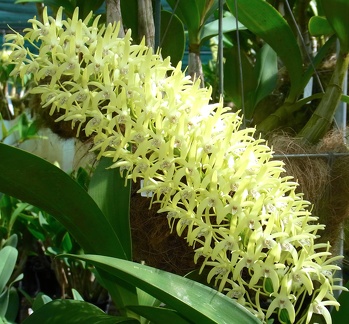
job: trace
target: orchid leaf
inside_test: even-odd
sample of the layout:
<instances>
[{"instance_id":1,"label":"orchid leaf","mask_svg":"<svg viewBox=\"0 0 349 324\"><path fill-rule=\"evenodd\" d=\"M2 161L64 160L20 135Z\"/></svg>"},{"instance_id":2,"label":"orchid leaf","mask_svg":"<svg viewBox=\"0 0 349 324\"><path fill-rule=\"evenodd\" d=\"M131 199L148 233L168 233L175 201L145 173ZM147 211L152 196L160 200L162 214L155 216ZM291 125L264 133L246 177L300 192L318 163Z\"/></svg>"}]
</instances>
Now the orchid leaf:
<instances>
[{"instance_id":1,"label":"orchid leaf","mask_svg":"<svg viewBox=\"0 0 349 324\"><path fill-rule=\"evenodd\" d=\"M0 250L0 293L4 290L12 274L15 267L18 254L18 253L17 249L11 246L6 246Z\"/></svg>"},{"instance_id":2,"label":"orchid leaf","mask_svg":"<svg viewBox=\"0 0 349 324\"><path fill-rule=\"evenodd\" d=\"M19 149L0 143L0 192L4 193L41 208L56 218L73 236L86 252L126 258L126 256L119 239L113 230L109 222L93 200L84 189L62 170L48 162L34 155Z\"/></svg>"},{"instance_id":3,"label":"orchid leaf","mask_svg":"<svg viewBox=\"0 0 349 324\"><path fill-rule=\"evenodd\" d=\"M346 103L349 104L349 96L347 95L343 95L342 93L341 100L342 101Z\"/></svg>"},{"instance_id":4,"label":"orchid leaf","mask_svg":"<svg viewBox=\"0 0 349 324\"><path fill-rule=\"evenodd\" d=\"M64 7L65 12L72 16L72 14L75 8L72 3L71 1L67 0L16 0L15 3L16 4L31 3L43 3L47 6L57 9L62 6L63 7Z\"/></svg>"},{"instance_id":5,"label":"orchid leaf","mask_svg":"<svg viewBox=\"0 0 349 324\"><path fill-rule=\"evenodd\" d=\"M10 323L15 323L16 319L17 318L20 306L20 299L18 294L17 289L12 286L13 287L10 287L8 295L8 304L6 312L5 317L9 324Z\"/></svg>"},{"instance_id":6,"label":"orchid leaf","mask_svg":"<svg viewBox=\"0 0 349 324\"><path fill-rule=\"evenodd\" d=\"M123 23L126 28L127 29L131 29L132 31L132 37L136 42L140 42L141 41L140 37L138 33L138 0L120 0L120 4L122 15Z\"/></svg>"},{"instance_id":7,"label":"orchid leaf","mask_svg":"<svg viewBox=\"0 0 349 324\"><path fill-rule=\"evenodd\" d=\"M93 265L97 268L108 272L115 277L127 282L131 283L162 301L167 306L176 311L189 321L196 323L218 323L222 324L227 323L231 324L260 323L259 320L242 306L230 298L209 287L180 276L144 265L124 260L97 255L74 255L66 254L59 257L67 257L84 261Z\"/></svg>"},{"instance_id":8,"label":"orchid leaf","mask_svg":"<svg viewBox=\"0 0 349 324\"><path fill-rule=\"evenodd\" d=\"M272 92L275 88L277 83L278 75L277 56L274 50L266 43L257 54L255 68L254 66L255 75L257 80L257 84L255 92L254 107L263 99ZM252 116L246 117L251 119Z\"/></svg>"},{"instance_id":9,"label":"orchid leaf","mask_svg":"<svg viewBox=\"0 0 349 324\"><path fill-rule=\"evenodd\" d=\"M317 37L322 36L326 36L334 34L334 30L333 29L326 18L324 17L316 16L312 16L309 22L309 33L313 36Z\"/></svg>"},{"instance_id":10,"label":"orchid leaf","mask_svg":"<svg viewBox=\"0 0 349 324\"><path fill-rule=\"evenodd\" d=\"M256 0L237 0L238 19L246 28L256 35L264 39L278 55L286 67L290 76L291 84L290 92L298 92L299 83L302 77L303 66L301 53L295 36L286 21L276 9L266 1ZM227 0L226 2L230 10L234 14L235 12L235 0Z\"/></svg>"},{"instance_id":11,"label":"orchid leaf","mask_svg":"<svg viewBox=\"0 0 349 324\"><path fill-rule=\"evenodd\" d=\"M218 7L219 1L217 0L196 0L200 17L201 25L202 27L206 21L210 18Z\"/></svg>"},{"instance_id":12,"label":"orchid leaf","mask_svg":"<svg viewBox=\"0 0 349 324\"><path fill-rule=\"evenodd\" d=\"M129 215L130 209L130 196L131 186L130 181L126 181L121 177L119 169L107 169L112 164L109 158L102 157L98 164L90 181L88 191L89 195L93 198L101 210L119 239L128 260L132 260L132 249L130 223L130 219Z\"/></svg>"},{"instance_id":13,"label":"orchid leaf","mask_svg":"<svg viewBox=\"0 0 349 324\"><path fill-rule=\"evenodd\" d=\"M224 54L225 59L224 70L224 75L230 78L225 77L224 87L225 93L229 96L236 106L240 109L242 108L242 89L239 75L240 71L238 49L235 45L234 47L225 49ZM243 112L245 117L249 119L251 115L253 110L254 92L257 87L257 81L253 66L252 65L245 53L241 51L241 61L243 73L244 73L243 78L244 103L245 111Z\"/></svg>"},{"instance_id":14,"label":"orchid leaf","mask_svg":"<svg viewBox=\"0 0 349 324\"><path fill-rule=\"evenodd\" d=\"M349 2L346 0L332 0L330 1L326 0L322 0L321 3L326 17L329 23L335 32L340 42L342 52L349 52L349 18L348 20L349 14Z\"/></svg>"},{"instance_id":15,"label":"orchid leaf","mask_svg":"<svg viewBox=\"0 0 349 324\"><path fill-rule=\"evenodd\" d=\"M53 216L65 227L85 251L103 255L115 256L126 260L127 256L119 239L110 223L96 203L83 188L68 175L54 165L34 155L16 148L0 143L0 192L10 195L44 210ZM110 294L121 309L125 302L137 301L136 291L134 286L121 282L110 284L108 274L101 273L101 279L104 285L108 287Z\"/></svg>"},{"instance_id":16,"label":"orchid leaf","mask_svg":"<svg viewBox=\"0 0 349 324\"><path fill-rule=\"evenodd\" d=\"M98 307L86 302L77 300L62 300L58 299L41 306L38 310L34 311L28 318L23 321L23 324L35 324L39 323L44 324L62 324L60 323L78 324L82 323L87 324L109 324L120 323L135 324L140 322L132 318L112 316L106 314L100 309Z\"/></svg>"},{"instance_id":17,"label":"orchid leaf","mask_svg":"<svg viewBox=\"0 0 349 324\"><path fill-rule=\"evenodd\" d=\"M349 293L348 291L344 291L339 295L338 302L339 302L341 306L340 306L339 310L333 309L331 313L332 323L334 324L338 324L345 323L349 317ZM344 286L348 289L349 287L349 282Z\"/></svg>"},{"instance_id":18,"label":"orchid leaf","mask_svg":"<svg viewBox=\"0 0 349 324\"><path fill-rule=\"evenodd\" d=\"M207 40L212 37L218 35L218 20L215 20L206 24L205 24L201 30L200 35L200 43L202 44ZM227 16L222 19L222 25L223 33L224 33L236 30L236 20L234 16ZM240 23L238 23L238 29L241 30L245 30L246 28L245 26Z\"/></svg>"},{"instance_id":19,"label":"orchid leaf","mask_svg":"<svg viewBox=\"0 0 349 324\"><path fill-rule=\"evenodd\" d=\"M164 323L169 324L188 324L192 323L185 319L177 312L171 309L166 308L162 307L154 307L139 305L135 305L127 307L134 312L149 320L154 324L162 324Z\"/></svg>"},{"instance_id":20,"label":"orchid leaf","mask_svg":"<svg viewBox=\"0 0 349 324\"><path fill-rule=\"evenodd\" d=\"M42 293L38 293L34 300L33 304L32 305L32 310L35 312L43 306L48 303L52 301L52 298Z\"/></svg>"},{"instance_id":21,"label":"orchid leaf","mask_svg":"<svg viewBox=\"0 0 349 324\"><path fill-rule=\"evenodd\" d=\"M186 27L188 31L189 41L190 44L199 44L199 31L201 23L199 7L198 1L194 0L168 0L169 5L170 5L174 12L183 23ZM205 1L200 1L203 2Z\"/></svg>"},{"instance_id":22,"label":"orchid leaf","mask_svg":"<svg viewBox=\"0 0 349 324\"><path fill-rule=\"evenodd\" d=\"M160 43L161 51L163 58L170 56L172 65L177 66L178 62L182 60L184 54L185 46L185 33L183 24L176 14L163 10L161 13L161 23L160 36L161 40Z\"/></svg>"}]
</instances>

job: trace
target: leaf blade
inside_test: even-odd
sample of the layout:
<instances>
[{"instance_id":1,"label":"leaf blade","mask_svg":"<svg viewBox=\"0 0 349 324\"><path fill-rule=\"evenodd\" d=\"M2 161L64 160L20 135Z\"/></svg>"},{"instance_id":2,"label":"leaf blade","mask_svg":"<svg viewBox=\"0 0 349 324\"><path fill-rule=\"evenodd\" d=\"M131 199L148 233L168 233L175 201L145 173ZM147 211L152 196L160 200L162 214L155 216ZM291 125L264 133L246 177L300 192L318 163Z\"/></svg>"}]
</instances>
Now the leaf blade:
<instances>
[{"instance_id":1,"label":"leaf blade","mask_svg":"<svg viewBox=\"0 0 349 324\"><path fill-rule=\"evenodd\" d=\"M130 219L129 215L130 211L130 200L131 184L128 180L125 187L125 179L122 178L118 169L106 169L111 166L110 158L102 157L98 164L90 181L88 192L89 194L94 200L101 210L119 239L128 260L132 260L132 246L130 224Z\"/></svg>"},{"instance_id":2,"label":"leaf blade","mask_svg":"<svg viewBox=\"0 0 349 324\"><path fill-rule=\"evenodd\" d=\"M278 11L266 1L254 0L237 0L238 18L241 23L252 32L262 38L273 48L285 65L289 73L291 82L291 93L298 93L298 84L302 77L302 56L296 39L290 27ZM227 4L231 12L236 16L235 9L235 0L227 0Z\"/></svg>"},{"instance_id":3,"label":"leaf blade","mask_svg":"<svg viewBox=\"0 0 349 324\"><path fill-rule=\"evenodd\" d=\"M48 162L34 155L16 148L0 143L0 192L10 195L43 209L60 221L82 247L85 251L89 251L93 253L125 258L126 256L119 239L101 211L93 200L83 188L61 170Z\"/></svg>"},{"instance_id":4,"label":"leaf blade","mask_svg":"<svg viewBox=\"0 0 349 324\"><path fill-rule=\"evenodd\" d=\"M58 324L64 323L77 324L83 323L88 324L98 324L125 323L134 324L140 322L131 318L111 316L106 314L97 307L84 301L72 300L54 300L42 306L31 314L28 318L23 321L23 324L35 324L39 323Z\"/></svg>"},{"instance_id":5,"label":"leaf blade","mask_svg":"<svg viewBox=\"0 0 349 324\"><path fill-rule=\"evenodd\" d=\"M260 323L259 320L244 308L233 300L222 294L206 286L185 278L157 269L125 260L95 255L61 255L61 257L68 257L83 260L127 282L131 282L141 289L157 298L189 320L198 323L218 323L222 324L227 323L233 324L254 323Z\"/></svg>"}]
</instances>

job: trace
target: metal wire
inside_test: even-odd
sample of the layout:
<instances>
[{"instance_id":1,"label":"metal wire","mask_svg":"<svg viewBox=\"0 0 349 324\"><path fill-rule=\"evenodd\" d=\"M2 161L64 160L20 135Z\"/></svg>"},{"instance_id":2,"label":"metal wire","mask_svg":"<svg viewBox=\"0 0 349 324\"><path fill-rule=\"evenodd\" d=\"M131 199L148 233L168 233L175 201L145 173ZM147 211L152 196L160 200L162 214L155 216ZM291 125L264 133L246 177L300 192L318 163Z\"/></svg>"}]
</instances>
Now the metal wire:
<instances>
[{"instance_id":1,"label":"metal wire","mask_svg":"<svg viewBox=\"0 0 349 324\"><path fill-rule=\"evenodd\" d=\"M224 73L223 64L224 60L223 55L223 28L222 24L223 16L223 0L219 0L219 9L218 30L218 66L219 86L219 93L221 98L223 98L224 94Z\"/></svg>"},{"instance_id":2,"label":"metal wire","mask_svg":"<svg viewBox=\"0 0 349 324\"><path fill-rule=\"evenodd\" d=\"M245 105L244 100L245 102L244 93L244 87L243 82L244 82L242 66L241 50L239 32L238 13L238 9L237 0L234 1L235 9L236 28L237 46L238 55L239 73L239 77L241 89L241 108L243 116L242 123L243 128L246 128L245 107Z\"/></svg>"},{"instance_id":3,"label":"metal wire","mask_svg":"<svg viewBox=\"0 0 349 324\"><path fill-rule=\"evenodd\" d=\"M154 19L155 31L154 48L154 52L155 52L159 49L160 45L161 26L161 0L155 0L154 11Z\"/></svg>"},{"instance_id":4,"label":"metal wire","mask_svg":"<svg viewBox=\"0 0 349 324\"><path fill-rule=\"evenodd\" d=\"M312 158L320 157L329 158L333 158L343 156L349 156L349 153L337 153L329 152L327 153L310 153L292 154L273 154L273 158L281 158L286 157L295 158L314 157Z\"/></svg>"},{"instance_id":5,"label":"metal wire","mask_svg":"<svg viewBox=\"0 0 349 324\"><path fill-rule=\"evenodd\" d=\"M172 11L172 13L169 20L168 25L167 25L162 38L159 46L162 47L163 43L163 41L166 37L168 31L174 15L176 11L180 0L177 0L177 1Z\"/></svg>"},{"instance_id":6,"label":"metal wire","mask_svg":"<svg viewBox=\"0 0 349 324\"><path fill-rule=\"evenodd\" d=\"M307 46L306 45L302 34L300 29L294 16L291 8L289 4L288 0L285 0L286 6L289 12L296 29L299 36L302 44L305 49L306 49L305 52L309 61L311 65L314 70L315 75L320 88L321 92L325 92L318 73L316 68L310 55L307 50Z\"/></svg>"}]
</instances>

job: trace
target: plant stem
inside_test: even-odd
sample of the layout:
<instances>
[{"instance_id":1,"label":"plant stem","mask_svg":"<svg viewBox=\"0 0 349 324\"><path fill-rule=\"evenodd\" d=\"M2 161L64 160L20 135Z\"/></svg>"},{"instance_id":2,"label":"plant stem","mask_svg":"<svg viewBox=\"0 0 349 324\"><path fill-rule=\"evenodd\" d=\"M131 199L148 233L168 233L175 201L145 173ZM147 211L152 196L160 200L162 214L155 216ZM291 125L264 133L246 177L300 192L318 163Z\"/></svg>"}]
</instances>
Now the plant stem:
<instances>
[{"instance_id":1,"label":"plant stem","mask_svg":"<svg viewBox=\"0 0 349 324\"><path fill-rule=\"evenodd\" d=\"M307 123L300 132L297 137L301 138L301 142L304 144L316 144L325 134L329 129L333 121L334 115L342 94L343 92L343 83L349 64L349 53L339 52L335 68L329 84L326 89L325 93L319 105Z\"/></svg>"},{"instance_id":2,"label":"plant stem","mask_svg":"<svg viewBox=\"0 0 349 324\"><path fill-rule=\"evenodd\" d=\"M201 81L201 87L205 86L204 85L204 78L202 66L202 62L200 56L200 45L196 44L190 44L189 47L188 69L188 73L191 77L193 81L194 80L200 79Z\"/></svg>"}]
</instances>

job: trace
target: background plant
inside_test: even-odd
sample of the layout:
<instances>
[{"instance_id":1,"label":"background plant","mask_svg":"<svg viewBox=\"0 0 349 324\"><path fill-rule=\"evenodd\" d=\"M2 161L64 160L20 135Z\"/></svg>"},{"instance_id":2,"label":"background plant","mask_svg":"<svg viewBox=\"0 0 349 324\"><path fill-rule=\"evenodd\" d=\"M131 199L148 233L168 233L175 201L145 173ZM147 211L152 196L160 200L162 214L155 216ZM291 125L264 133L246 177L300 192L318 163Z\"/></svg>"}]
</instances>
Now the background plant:
<instances>
[{"instance_id":1,"label":"background plant","mask_svg":"<svg viewBox=\"0 0 349 324\"><path fill-rule=\"evenodd\" d=\"M14 285L15 283L23 278L23 275L14 276L18 254L16 247L17 243L17 236L14 234L6 240L2 239L0 242L0 323L10 323L15 321L19 308L19 299L17 291Z\"/></svg>"}]
</instances>

